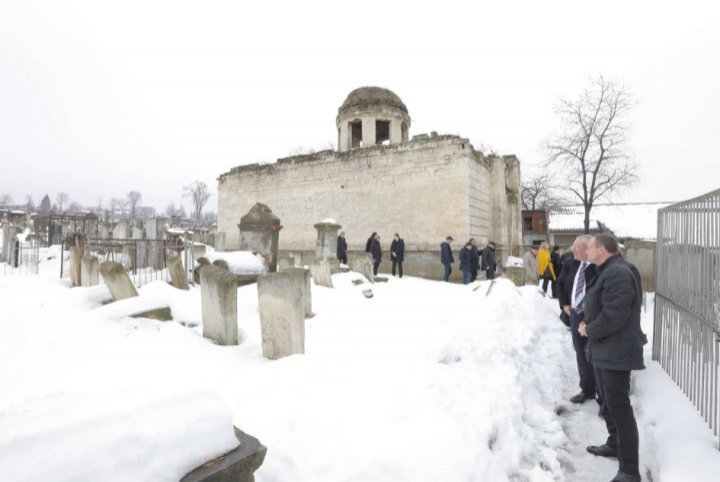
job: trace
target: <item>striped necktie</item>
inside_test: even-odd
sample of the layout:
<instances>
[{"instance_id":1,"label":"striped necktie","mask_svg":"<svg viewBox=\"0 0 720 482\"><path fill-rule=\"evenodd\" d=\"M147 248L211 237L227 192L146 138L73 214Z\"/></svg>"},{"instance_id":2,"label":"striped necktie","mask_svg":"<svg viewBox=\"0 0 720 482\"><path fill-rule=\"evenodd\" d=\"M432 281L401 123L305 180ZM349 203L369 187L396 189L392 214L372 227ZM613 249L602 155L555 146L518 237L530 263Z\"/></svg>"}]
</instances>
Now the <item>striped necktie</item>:
<instances>
[{"instance_id":1,"label":"striped necktie","mask_svg":"<svg viewBox=\"0 0 720 482\"><path fill-rule=\"evenodd\" d=\"M575 291L575 299L576 311L581 314L583 310L579 307L581 303L582 299L580 297L583 293L585 289L585 271L587 267L586 263L582 262L578 273L577 283Z\"/></svg>"}]
</instances>

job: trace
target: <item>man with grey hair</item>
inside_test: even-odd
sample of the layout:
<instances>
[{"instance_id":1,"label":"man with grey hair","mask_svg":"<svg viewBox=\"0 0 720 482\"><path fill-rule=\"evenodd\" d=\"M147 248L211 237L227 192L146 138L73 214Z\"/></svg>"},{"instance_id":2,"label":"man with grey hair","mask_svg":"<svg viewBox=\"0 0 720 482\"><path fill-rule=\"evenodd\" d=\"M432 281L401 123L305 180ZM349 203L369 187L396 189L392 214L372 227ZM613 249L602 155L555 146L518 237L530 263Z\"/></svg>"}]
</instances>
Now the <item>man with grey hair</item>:
<instances>
[{"instance_id":1,"label":"man with grey hair","mask_svg":"<svg viewBox=\"0 0 720 482\"><path fill-rule=\"evenodd\" d=\"M564 314L569 322L573 346L576 353L576 361L579 377L580 392L570 398L571 403L582 404L587 400L596 399L596 386L593 365L586 359L586 352L587 338L580 335L578 329L581 322L585 319L584 304L587 286L593 280L596 267L588 262L587 249L591 236L587 235L580 235L575 240L572 246L573 258L566 261L558 277L558 296Z\"/></svg>"},{"instance_id":2,"label":"man with grey hair","mask_svg":"<svg viewBox=\"0 0 720 482\"><path fill-rule=\"evenodd\" d=\"M638 429L629 397L631 370L643 369L643 335L640 325L640 316L642 296L640 284L630 268L618 255L618 242L612 235L598 234L589 241L587 253L588 260L597 266L596 276L587 287L585 306L586 319L579 325L578 332L589 339L589 356L594 366L598 391L608 411L604 416L609 435L604 445L586 447L589 452L597 456L618 457L619 470L612 482L639 482Z\"/></svg>"}]
</instances>

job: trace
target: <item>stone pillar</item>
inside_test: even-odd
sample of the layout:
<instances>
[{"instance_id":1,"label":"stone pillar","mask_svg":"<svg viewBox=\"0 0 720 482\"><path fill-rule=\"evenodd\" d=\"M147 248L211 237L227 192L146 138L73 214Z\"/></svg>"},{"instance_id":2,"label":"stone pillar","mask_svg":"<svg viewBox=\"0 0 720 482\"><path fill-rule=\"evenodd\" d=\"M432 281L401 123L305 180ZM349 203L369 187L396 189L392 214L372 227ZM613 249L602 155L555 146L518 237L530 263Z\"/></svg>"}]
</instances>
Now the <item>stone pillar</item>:
<instances>
[{"instance_id":1,"label":"stone pillar","mask_svg":"<svg viewBox=\"0 0 720 482\"><path fill-rule=\"evenodd\" d=\"M167 267L171 280L171 284L176 288L185 290L189 290L186 271L179 256L173 256L167 259Z\"/></svg>"},{"instance_id":2,"label":"stone pillar","mask_svg":"<svg viewBox=\"0 0 720 482\"><path fill-rule=\"evenodd\" d=\"M4 223L2 226L2 245L0 251L0 261L5 261L9 262L10 257L9 256L9 250L10 242L9 244L10 230L9 225Z\"/></svg>"},{"instance_id":3,"label":"stone pillar","mask_svg":"<svg viewBox=\"0 0 720 482\"><path fill-rule=\"evenodd\" d=\"M376 119L373 117L362 117L362 147L367 147L374 146L376 142Z\"/></svg>"},{"instance_id":4,"label":"stone pillar","mask_svg":"<svg viewBox=\"0 0 720 482\"><path fill-rule=\"evenodd\" d=\"M81 270L80 280L83 287L97 286L99 283L99 263L97 257L88 255L81 258Z\"/></svg>"},{"instance_id":5,"label":"stone pillar","mask_svg":"<svg viewBox=\"0 0 720 482\"><path fill-rule=\"evenodd\" d=\"M257 283L261 326L263 356L270 359L275 359L304 352L305 330L305 318L308 310L307 289L308 275L301 269L290 269L279 273L270 273L259 278Z\"/></svg>"},{"instance_id":6,"label":"stone pillar","mask_svg":"<svg viewBox=\"0 0 720 482\"><path fill-rule=\"evenodd\" d=\"M402 142L402 121L394 118L390 120L390 144L398 144Z\"/></svg>"},{"instance_id":7,"label":"stone pillar","mask_svg":"<svg viewBox=\"0 0 720 482\"><path fill-rule=\"evenodd\" d=\"M224 252L225 250L225 234L224 232L220 232L215 235L214 248L216 252Z\"/></svg>"},{"instance_id":8,"label":"stone pillar","mask_svg":"<svg viewBox=\"0 0 720 482\"><path fill-rule=\"evenodd\" d=\"M301 299L304 299L304 309L305 317L308 318L312 317L311 285L311 273L308 269L296 267L285 268L284 271L294 278L293 287L301 289Z\"/></svg>"},{"instance_id":9,"label":"stone pillar","mask_svg":"<svg viewBox=\"0 0 720 482\"><path fill-rule=\"evenodd\" d=\"M203 336L212 340L221 345L238 345L237 308L237 283L234 275L217 266L210 265L204 267L200 270L201 284L201 295L203 330Z\"/></svg>"},{"instance_id":10,"label":"stone pillar","mask_svg":"<svg viewBox=\"0 0 720 482\"><path fill-rule=\"evenodd\" d=\"M84 248L74 246L69 248L69 270L71 282L73 287L81 286L81 260L83 256Z\"/></svg>"},{"instance_id":11,"label":"stone pillar","mask_svg":"<svg viewBox=\"0 0 720 482\"><path fill-rule=\"evenodd\" d=\"M311 264L310 268L312 277L314 280L316 285L330 288L334 287L332 282L331 273L331 269L330 264L328 260L318 260Z\"/></svg>"},{"instance_id":12,"label":"stone pillar","mask_svg":"<svg viewBox=\"0 0 720 482\"><path fill-rule=\"evenodd\" d=\"M140 241L136 244L137 248L137 264L136 269L142 269L147 267L147 244L142 240L146 240L146 234L145 230L141 221L136 221L136 225L132 229L132 239Z\"/></svg>"},{"instance_id":13,"label":"stone pillar","mask_svg":"<svg viewBox=\"0 0 720 482\"><path fill-rule=\"evenodd\" d=\"M502 276L509 279L517 286L525 286L525 272L523 267L508 266L504 268Z\"/></svg>"},{"instance_id":14,"label":"stone pillar","mask_svg":"<svg viewBox=\"0 0 720 482\"><path fill-rule=\"evenodd\" d=\"M277 271L277 264L279 237L279 232L282 228L279 218L273 214L269 207L258 202L246 215L242 217L239 225L240 235L240 244L239 249L242 251L252 251L261 254L265 259L271 272Z\"/></svg>"},{"instance_id":15,"label":"stone pillar","mask_svg":"<svg viewBox=\"0 0 720 482\"><path fill-rule=\"evenodd\" d=\"M367 278L370 282L374 282L373 265L372 260L369 256L365 255L360 256L356 257L352 260L352 270L361 274Z\"/></svg>"},{"instance_id":16,"label":"stone pillar","mask_svg":"<svg viewBox=\"0 0 720 482\"><path fill-rule=\"evenodd\" d=\"M488 241L494 241L496 244L496 256L497 260L503 263L507 258L508 253L507 224L508 220L507 211L506 172L504 159L498 156L492 156L488 158L491 163L490 178L490 199L491 203L490 212L490 229Z\"/></svg>"},{"instance_id":17,"label":"stone pillar","mask_svg":"<svg viewBox=\"0 0 720 482\"><path fill-rule=\"evenodd\" d=\"M138 293L123 266L119 263L107 261L100 264L100 273L114 300L118 300L138 296Z\"/></svg>"},{"instance_id":18,"label":"stone pillar","mask_svg":"<svg viewBox=\"0 0 720 482\"><path fill-rule=\"evenodd\" d=\"M335 260L336 258L338 233L342 225L333 222L323 221L313 225L317 231L317 235L315 255L316 259L326 259Z\"/></svg>"}]
</instances>

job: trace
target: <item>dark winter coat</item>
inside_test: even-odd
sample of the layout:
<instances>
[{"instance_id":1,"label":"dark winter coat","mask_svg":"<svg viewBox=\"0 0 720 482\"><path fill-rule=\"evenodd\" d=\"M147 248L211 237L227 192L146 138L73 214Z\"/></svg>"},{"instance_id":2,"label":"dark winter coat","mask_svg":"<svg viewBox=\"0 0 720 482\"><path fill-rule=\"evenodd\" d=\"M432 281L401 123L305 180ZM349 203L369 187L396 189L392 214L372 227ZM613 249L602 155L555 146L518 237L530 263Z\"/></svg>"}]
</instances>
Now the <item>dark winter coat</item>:
<instances>
[{"instance_id":1,"label":"dark winter coat","mask_svg":"<svg viewBox=\"0 0 720 482\"><path fill-rule=\"evenodd\" d=\"M472 249L468 250L466 246L461 249L459 253L460 269L463 272L470 272L474 269L475 265L473 260L473 256Z\"/></svg>"},{"instance_id":2,"label":"dark winter coat","mask_svg":"<svg viewBox=\"0 0 720 482\"><path fill-rule=\"evenodd\" d=\"M374 237L371 236L366 242L365 252L368 253L372 252L371 251L371 247L374 240Z\"/></svg>"},{"instance_id":3,"label":"dark winter coat","mask_svg":"<svg viewBox=\"0 0 720 482\"><path fill-rule=\"evenodd\" d=\"M597 269L594 279L588 284L585 305L585 311L587 323L587 333L589 340L588 348L590 360L598 368L613 370L631 370L644 368L643 355L644 336L640 326L640 316L642 300L642 294L639 281L630 267L617 256L612 256Z\"/></svg>"},{"instance_id":4,"label":"dark winter coat","mask_svg":"<svg viewBox=\"0 0 720 482\"><path fill-rule=\"evenodd\" d=\"M347 243L346 241L343 237L339 236L337 238L337 245L336 254L338 259L343 258L341 259L345 259L347 256Z\"/></svg>"},{"instance_id":5,"label":"dark winter coat","mask_svg":"<svg viewBox=\"0 0 720 482\"><path fill-rule=\"evenodd\" d=\"M490 270L495 271L496 267L496 261L495 250L489 246L486 246L482 251L482 269L485 270L492 269Z\"/></svg>"},{"instance_id":6,"label":"dark winter coat","mask_svg":"<svg viewBox=\"0 0 720 482\"><path fill-rule=\"evenodd\" d=\"M441 264L454 264L454 259L450 245L447 241L440 244L441 250Z\"/></svg>"},{"instance_id":7,"label":"dark winter coat","mask_svg":"<svg viewBox=\"0 0 720 482\"><path fill-rule=\"evenodd\" d=\"M404 240L402 239L397 240L393 239L390 249L391 253L391 259L400 262L404 262Z\"/></svg>"},{"instance_id":8,"label":"dark winter coat","mask_svg":"<svg viewBox=\"0 0 720 482\"><path fill-rule=\"evenodd\" d=\"M572 258L570 258L563 264L558 277L558 295L560 306L571 305L573 287L576 274L580 266L581 262ZM596 266L590 263L586 268L585 272L586 294L590 284L596 273Z\"/></svg>"},{"instance_id":9,"label":"dark winter coat","mask_svg":"<svg viewBox=\"0 0 720 482\"><path fill-rule=\"evenodd\" d=\"M382 259L382 255L380 243L377 240L373 239L371 241L370 248L370 252L372 256L375 263L380 262Z\"/></svg>"},{"instance_id":10,"label":"dark winter coat","mask_svg":"<svg viewBox=\"0 0 720 482\"><path fill-rule=\"evenodd\" d=\"M560 272L562 267L560 256L556 251L551 251L550 255L551 259L551 263L553 264L553 268L557 278Z\"/></svg>"},{"instance_id":11,"label":"dark winter coat","mask_svg":"<svg viewBox=\"0 0 720 482\"><path fill-rule=\"evenodd\" d=\"M476 273L480 266L480 259L481 251L478 250L477 246L473 245L471 251L471 255L472 271Z\"/></svg>"}]
</instances>

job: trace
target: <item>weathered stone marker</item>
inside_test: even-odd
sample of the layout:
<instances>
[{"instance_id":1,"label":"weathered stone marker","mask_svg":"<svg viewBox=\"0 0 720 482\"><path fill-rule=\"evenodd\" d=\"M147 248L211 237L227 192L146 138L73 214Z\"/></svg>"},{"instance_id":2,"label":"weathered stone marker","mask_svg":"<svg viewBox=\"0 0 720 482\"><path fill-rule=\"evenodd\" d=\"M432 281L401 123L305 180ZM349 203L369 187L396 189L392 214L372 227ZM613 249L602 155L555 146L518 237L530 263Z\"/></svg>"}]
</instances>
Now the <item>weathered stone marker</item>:
<instances>
[{"instance_id":1,"label":"weathered stone marker","mask_svg":"<svg viewBox=\"0 0 720 482\"><path fill-rule=\"evenodd\" d=\"M316 285L330 288L334 288L332 281L330 264L327 259L323 260L318 260L311 264L310 269L312 277L316 284Z\"/></svg>"},{"instance_id":2,"label":"weathered stone marker","mask_svg":"<svg viewBox=\"0 0 720 482\"><path fill-rule=\"evenodd\" d=\"M374 282L373 265L372 261L369 256L363 255L354 259L353 258L352 270L361 274L367 278L370 282Z\"/></svg>"},{"instance_id":3,"label":"weathered stone marker","mask_svg":"<svg viewBox=\"0 0 720 482\"><path fill-rule=\"evenodd\" d=\"M217 266L209 265L200 269L201 287L201 296L203 327L203 336L215 341L218 345L238 345L237 308L237 283L234 275Z\"/></svg>"},{"instance_id":4,"label":"weathered stone marker","mask_svg":"<svg viewBox=\"0 0 720 482\"><path fill-rule=\"evenodd\" d=\"M80 247L70 247L69 252L69 271L71 282L73 287L81 286L81 260L83 256L84 249Z\"/></svg>"},{"instance_id":5,"label":"weathered stone marker","mask_svg":"<svg viewBox=\"0 0 720 482\"><path fill-rule=\"evenodd\" d=\"M225 250L225 237L226 237L224 232L219 232L221 233L216 233L214 243L214 247L216 252L224 252Z\"/></svg>"},{"instance_id":6,"label":"weathered stone marker","mask_svg":"<svg viewBox=\"0 0 720 482\"><path fill-rule=\"evenodd\" d=\"M263 356L269 359L278 359L282 357L300 353L304 353L305 329L305 317L310 308L308 281L308 275L303 269L297 268L269 274L262 276L258 279L258 292L262 339Z\"/></svg>"},{"instance_id":7,"label":"weathered stone marker","mask_svg":"<svg viewBox=\"0 0 720 482\"><path fill-rule=\"evenodd\" d=\"M330 221L324 221L315 224L314 226L317 231L316 249L315 253L316 259L336 259L337 243L337 238L341 225Z\"/></svg>"},{"instance_id":8,"label":"weathered stone marker","mask_svg":"<svg viewBox=\"0 0 720 482\"><path fill-rule=\"evenodd\" d=\"M81 270L80 280L83 287L97 286L99 283L99 265L98 258L94 256L83 256L81 259Z\"/></svg>"},{"instance_id":9,"label":"weathered stone marker","mask_svg":"<svg viewBox=\"0 0 720 482\"><path fill-rule=\"evenodd\" d=\"M525 273L523 267L509 266L505 266L503 275L501 276L509 279L517 286L525 286Z\"/></svg>"},{"instance_id":10,"label":"weathered stone marker","mask_svg":"<svg viewBox=\"0 0 720 482\"><path fill-rule=\"evenodd\" d=\"M265 258L271 273L277 271L277 264L279 237L279 232L282 228L279 218L273 214L269 207L261 203L257 203L246 215L242 217L238 226L240 231L240 242L239 249L242 251L251 251L256 252Z\"/></svg>"},{"instance_id":11,"label":"weathered stone marker","mask_svg":"<svg viewBox=\"0 0 720 482\"><path fill-rule=\"evenodd\" d=\"M267 450L257 439L235 428L235 433L241 443L237 448L202 465L183 477L179 482L255 482L254 473L263 463Z\"/></svg>"},{"instance_id":12,"label":"weathered stone marker","mask_svg":"<svg viewBox=\"0 0 720 482\"><path fill-rule=\"evenodd\" d=\"M119 263L107 261L100 264L100 273L113 298L117 300L138 296L138 293L123 266Z\"/></svg>"},{"instance_id":13,"label":"weathered stone marker","mask_svg":"<svg viewBox=\"0 0 720 482\"><path fill-rule=\"evenodd\" d=\"M179 289L189 290L189 287L186 274L180 256L173 256L167 259L167 267L171 280L172 286Z\"/></svg>"},{"instance_id":14,"label":"weathered stone marker","mask_svg":"<svg viewBox=\"0 0 720 482\"><path fill-rule=\"evenodd\" d=\"M311 289L311 274L309 269L294 267L284 269L283 271L293 277L293 286L301 290L300 298L304 299L304 309L305 317L309 318L313 316L312 312Z\"/></svg>"}]
</instances>

